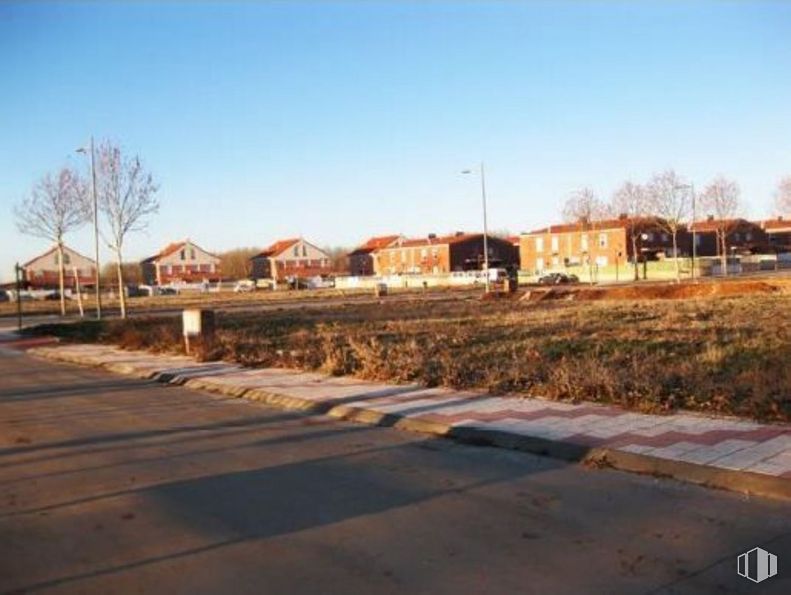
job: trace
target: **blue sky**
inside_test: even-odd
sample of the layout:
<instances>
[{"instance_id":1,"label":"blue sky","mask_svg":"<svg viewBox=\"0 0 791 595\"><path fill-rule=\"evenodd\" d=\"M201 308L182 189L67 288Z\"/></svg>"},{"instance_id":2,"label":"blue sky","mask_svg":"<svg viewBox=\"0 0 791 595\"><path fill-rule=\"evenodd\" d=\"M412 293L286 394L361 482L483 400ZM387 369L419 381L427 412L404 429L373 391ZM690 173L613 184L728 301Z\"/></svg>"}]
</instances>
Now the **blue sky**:
<instances>
[{"instance_id":1,"label":"blue sky","mask_svg":"<svg viewBox=\"0 0 791 595\"><path fill-rule=\"evenodd\" d=\"M85 166L73 150L93 136L113 139L140 155L161 183L161 211L147 231L129 238L128 258L142 258L172 240L189 237L210 250L266 244L283 236L302 235L320 245L354 245L371 234L401 232L410 235L480 228L479 185L459 170L486 160L491 228L519 232L557 219L561 202L575 187L590 185L606 198L622 180L644 181L652 172L671 166L700 186L720 172L739 180L750 217L769 215L775 183L791 169L791 2L365 2L195 3L0 3L0 277L9 278L14 260L27 260L46 244L16 233L11 210L39 176L64 164ZM87 227L66 239L77 249L88 251L92 239Z\"/></svg>"}]
</instances>

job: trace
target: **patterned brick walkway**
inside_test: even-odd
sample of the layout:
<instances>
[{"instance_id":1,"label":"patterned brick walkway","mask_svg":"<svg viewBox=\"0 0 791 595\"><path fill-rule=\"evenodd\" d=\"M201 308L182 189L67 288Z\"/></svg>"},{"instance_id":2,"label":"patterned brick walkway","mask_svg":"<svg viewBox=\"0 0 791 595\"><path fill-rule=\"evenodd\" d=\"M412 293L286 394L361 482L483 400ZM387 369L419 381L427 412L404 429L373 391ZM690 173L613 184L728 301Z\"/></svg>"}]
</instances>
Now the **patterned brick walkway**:
<instances>
[{"instance_id":1,"label":"patterned brick walkway","mask_svg":"<svg viewBox=\"0 0 791 595\"><path fill-rule=\"evenodd\" d=\"M187 357L153 355L148 353L123 351L113 347L92 345L71 345L54 347L38 347L31 350L36 355L58 360L103 367L116 372L180 383L193 387L239 396L276 395L299 403L321 405L328 411L334 407L352 408L399 418L429 422L453 428L478 428L592 448L596 447L732 471L745 471L766 476L791 480L791 426L784 424L771 425L736 419L711 417L685 413L663 416L629 412L616 407L587 404L572 404L532 398L495 397L439 388L427 388L414 385L393 385L278 369L249 369L226 363L197 363Z\"/></svg>"}]
</instances>

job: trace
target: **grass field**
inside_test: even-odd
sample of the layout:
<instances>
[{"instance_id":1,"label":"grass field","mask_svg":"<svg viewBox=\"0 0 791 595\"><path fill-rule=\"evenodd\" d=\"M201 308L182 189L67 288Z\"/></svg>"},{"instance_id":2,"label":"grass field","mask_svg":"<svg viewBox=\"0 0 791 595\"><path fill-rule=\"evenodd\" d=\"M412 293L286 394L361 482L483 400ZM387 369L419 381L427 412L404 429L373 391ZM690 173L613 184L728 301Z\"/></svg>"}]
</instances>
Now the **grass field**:
<instances>
[{"instance_id":1,"label":"grass field","mask_svg":"<svg viewBox=\"0 0 791 595\"><path fill-rule=\"evenodd\" d=\"M428 385L542 396L557 399L613 403L641 411L661 412L678 409L725 413L765 420L791 421L791 296L783 290L754 294L692 299L566 299L524 299L482 300L475 298L426 301L419 298L390 302L312 307L308 304L296 310L219 315L217 345L207 358L220 358L252 366L283 366L399 382L416 381ZM86 323L53 329L70 339L116 343L126 347L170 351L181 351L180 325L177 319L137 319L124 322Z\"/></svg>"}]
</instances>

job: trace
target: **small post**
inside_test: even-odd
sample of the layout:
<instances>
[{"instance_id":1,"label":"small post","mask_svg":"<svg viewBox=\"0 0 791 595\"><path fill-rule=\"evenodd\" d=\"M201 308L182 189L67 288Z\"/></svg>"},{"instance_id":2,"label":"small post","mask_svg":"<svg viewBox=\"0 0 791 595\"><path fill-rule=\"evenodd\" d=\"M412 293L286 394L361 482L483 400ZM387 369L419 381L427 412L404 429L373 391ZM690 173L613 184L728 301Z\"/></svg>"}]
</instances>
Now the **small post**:
<instances>
[{"instance_id":1,"label":"small post","mask_svg":"<svg viewBox=\"0 0 791 595\"><path fill-rule=\"evenodd\" d=\"M21 332L22 330L22 310L21 287L21 279L20 274L22 270L18 262L15 265L16 296L17 306L17 313L18 331Z\"/></svg>"},{"instance_id":2,"label":"small post","mask_svg":"<svg viewBox=\"0 0 791 595\"><path fill-rule=\"evenodd\" d=\"M212 348L214 340L215 318L214 311L210 310L192 309L185 309L182 314L183 330L183 334L185 342L185 351L189 356L191 348L191 339L197 344L199 352L205 353Z\"/></svg>"}]
</instances>

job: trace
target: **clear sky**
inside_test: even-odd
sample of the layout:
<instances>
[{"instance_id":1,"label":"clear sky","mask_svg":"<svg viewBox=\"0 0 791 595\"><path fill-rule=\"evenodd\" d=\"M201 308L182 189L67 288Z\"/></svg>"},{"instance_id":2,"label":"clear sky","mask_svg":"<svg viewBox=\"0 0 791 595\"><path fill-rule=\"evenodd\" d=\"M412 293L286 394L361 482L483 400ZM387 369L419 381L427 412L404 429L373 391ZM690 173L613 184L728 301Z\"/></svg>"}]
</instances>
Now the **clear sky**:
<instances>
[{"instance_id":1,"label":"clear sky","mask_svg":"<svg viewBox=\"0 0 791 595\"><path fill-rule=\"evenodd\" d=\"M0 3L0 277L9 279L14 260L24 261L47 246L44 241L23 237L14 228L12 209L39 176L64 164L85 167L84 158L73 152L91 136L113 139L140 155L161 183L161 210L147 231L129 238L129 259L146 256L170 241L189 237L210 250L264 245L284 236L301 235L320 245L354 245L369 235L396 232L412 235L480 228L478 180L458 173L482 159L486 162L491 228L516 232L557 220L561 201L574 188L589 184L605 198L626 178L641 182L653 172L671 166L700 186L720 172L739 180L750 217L770 214L773 188L782 175L791 173L791 2L635 2L455 2L101 3ZM92 237L87 226L66 240L78 250L89 251Z\"/></svg>"}]
</instances>

